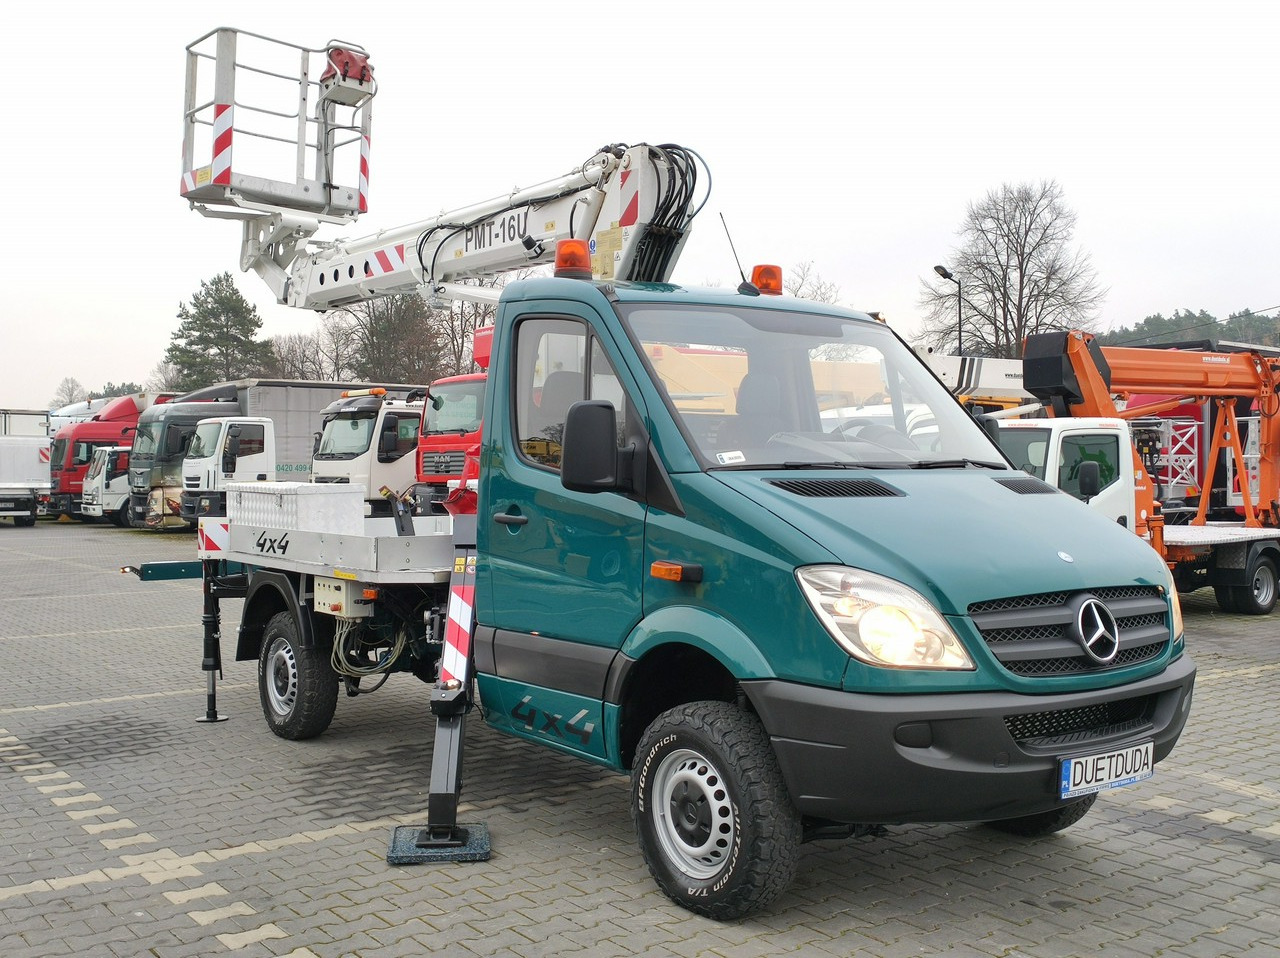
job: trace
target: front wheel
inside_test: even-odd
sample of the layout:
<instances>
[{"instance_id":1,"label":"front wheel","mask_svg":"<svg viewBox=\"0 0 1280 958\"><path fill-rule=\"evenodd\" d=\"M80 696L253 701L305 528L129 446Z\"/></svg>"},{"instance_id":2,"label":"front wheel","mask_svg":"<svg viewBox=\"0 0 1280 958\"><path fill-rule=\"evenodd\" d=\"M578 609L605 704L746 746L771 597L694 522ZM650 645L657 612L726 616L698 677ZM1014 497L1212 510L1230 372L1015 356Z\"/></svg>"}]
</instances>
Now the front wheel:
<instances>
[{"instance_id":1,"label":"front wheel","mask_svg":"<svg viewBox=\"0 0 1280 958\"><path fill-rule=\"evenodd\" d=\"M988 827L1004 832L1022 837L1041 837L1064 829L1076 823L1091 809L1097 798L1097 793L1082 798L1075 802L1044 812L1022 817L995 821L986 823Z\"/></svg>"},{"instance_id":2,"label":"front wheel","mask_svg":"<svg viewBox=\"0 0 1280 958\"><path fill-rule=\"evenodd\" d=\"M1275 565L1270 558L1258 557L1251 568L1248 585L1232 588L1235 610L1246 615L1269 615L1276 605L1278 592L1277 573Z\"/></svg>"},{"instance_id":3,"label":"front wheel","mask_svg":"<svg viewBox=\"0 0 1280 958\"><path fill-rule=\"evenodd\" d=\"M647 729L639 745L632 775L632 814L643 855L654 880L668 897L688 910L718 920L736 919L773 901L790 885L796 870L802 832L800 816L792 804L767 735L759 720L734 705L718 701L686 704L663 713Z\"/></svg>"},{"instance_id":4,"label":"front wheel","mask_svg":"<svg viewBox=\"0 0 1280 958\"><path fill-rule=\"evenodd\" d=\"M338 680L327 657L315 649L303 648L298 635L298 628L291 612L279 612L270 619L264 632L258 671L260 698L267 724L275 734L286 739L301 740L316 737L327 729L335 713L338 693Z\"/></svg>"}]
</instances>

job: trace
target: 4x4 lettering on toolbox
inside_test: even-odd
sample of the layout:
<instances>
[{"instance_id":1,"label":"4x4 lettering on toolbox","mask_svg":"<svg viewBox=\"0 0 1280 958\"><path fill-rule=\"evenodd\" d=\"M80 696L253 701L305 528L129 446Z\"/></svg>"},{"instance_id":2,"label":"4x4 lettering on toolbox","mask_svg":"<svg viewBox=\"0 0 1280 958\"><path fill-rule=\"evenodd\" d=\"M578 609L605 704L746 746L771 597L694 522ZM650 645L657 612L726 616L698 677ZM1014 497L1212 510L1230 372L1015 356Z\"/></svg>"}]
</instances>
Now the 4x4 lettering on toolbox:
<instances>
[{"instance_id":1,"label":"4x4 lettering on toolbox","mask_svg":"<svg viewBox=\"0 0 1280 958\"><path fill-rule=\"evenodd\" d=\"M561 728L562 714L548 712L532 705L532 696L526 696L511 709L510 716L522 723L530 730L535 729L539 715L543 721L538 731L544 733L549 732L562 739L575 738L585 746L589 744L595 729L595 724L591 722L581 723L588 713L585 709L580 711Z\"/></svg>"},{"instance_id":2,"label":"4x4 lettering on toolbox","mask_svg":"<svg viewBox=\"0 0 1280 958\"><path fill-rule=\"evenodd\" d=\"M289 537L287 532L277 538L268 537L264 531L259 536L256 542L257 549L260 553L286 555L289 545Z\"/></svg>"}]
</instances>

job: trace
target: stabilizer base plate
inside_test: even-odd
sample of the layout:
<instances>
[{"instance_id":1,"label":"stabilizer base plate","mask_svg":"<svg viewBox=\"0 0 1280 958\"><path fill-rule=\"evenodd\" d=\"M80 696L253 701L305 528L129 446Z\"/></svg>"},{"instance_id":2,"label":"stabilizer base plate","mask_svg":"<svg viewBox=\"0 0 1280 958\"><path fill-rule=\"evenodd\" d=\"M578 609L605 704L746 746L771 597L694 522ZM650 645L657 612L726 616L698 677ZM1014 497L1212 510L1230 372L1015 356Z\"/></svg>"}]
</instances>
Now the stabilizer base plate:
<instances>
[{"instance_id":1,"label":"stabilizer base plate","mask_svg":"<svg viewBox=\"0 0 1280 958\"><path fill-rule=\"evenodd\" d=\"M399 826L394 829L387 855L387 862L392 865L403 865L436 862L454 861L463 862L489 860L491 853L490 839L486 826L481 824L461 824L452 829L449 839L433 841L429 830L423 826Z\"/></svg>"}]
</instances>

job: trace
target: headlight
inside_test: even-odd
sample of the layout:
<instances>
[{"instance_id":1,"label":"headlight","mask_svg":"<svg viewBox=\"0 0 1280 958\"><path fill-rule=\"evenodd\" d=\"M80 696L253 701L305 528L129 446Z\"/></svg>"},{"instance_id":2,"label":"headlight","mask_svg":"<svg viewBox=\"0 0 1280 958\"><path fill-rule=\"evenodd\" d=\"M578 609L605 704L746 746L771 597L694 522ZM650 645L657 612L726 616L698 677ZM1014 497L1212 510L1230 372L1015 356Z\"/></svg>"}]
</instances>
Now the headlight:
<instances>
[{"instance_id":1,"label":"headlight","mask_svg":"<svg viewBox=\"0 0 1280 958\"><path fill-rule=\"evenodd\" d=\"M1172 649L1175 654L1181 651L1184 643L1184 626L1179 594L1177 590L1172 571L1166 568L1166 587L1171 600L1172 620Z\"/></svg>"},{"instance_id":2,"label":"headlight","mask_svg":"<svg viewBox=\"0 0 1280 958\"><path fill-rule=\"evenodd\" d=\"M811 566L798 570L797 577L805 597L834 640L851 655L867 664L883 667L952 670L973 670L974 665L958 639L941 615L923 596L899 582L864 571L842 566Z\"/></svg>"}]
</instances>

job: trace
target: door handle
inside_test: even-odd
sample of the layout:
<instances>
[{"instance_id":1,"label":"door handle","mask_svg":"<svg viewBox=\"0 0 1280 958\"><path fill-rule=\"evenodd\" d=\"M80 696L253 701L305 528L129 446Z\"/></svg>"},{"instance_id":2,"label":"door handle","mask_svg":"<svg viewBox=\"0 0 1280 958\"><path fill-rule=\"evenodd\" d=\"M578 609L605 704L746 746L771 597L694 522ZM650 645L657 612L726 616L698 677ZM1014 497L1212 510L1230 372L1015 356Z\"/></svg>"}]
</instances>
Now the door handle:
<instances>
[{"instance_id":1,"label":"door handle","mask_svg":"<svg viewBox=\"0 0 1280 958\"><path fill-rule=\"evenodd\" d=\"M494 521L504 525L513 526L517 526L527 524L528 520L527 516L517 514L501 513L494 514Z\"/></svg>"}]
</instances>

